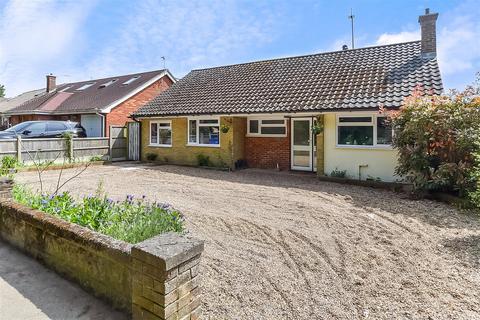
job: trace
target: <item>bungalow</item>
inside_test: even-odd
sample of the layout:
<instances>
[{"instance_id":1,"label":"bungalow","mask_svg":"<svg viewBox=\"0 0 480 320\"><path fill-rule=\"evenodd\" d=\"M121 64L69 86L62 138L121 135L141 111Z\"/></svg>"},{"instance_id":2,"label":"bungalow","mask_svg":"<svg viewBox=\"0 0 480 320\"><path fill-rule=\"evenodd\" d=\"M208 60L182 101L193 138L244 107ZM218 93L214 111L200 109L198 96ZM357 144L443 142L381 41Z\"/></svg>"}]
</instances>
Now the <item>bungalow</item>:
<instances>
[{"instance_id":1,"label":"bungalow","mask_svg":"<svg viewBox=\"0 0 480 320\"><path fill-rule=\"evenodd\" d=\"M46 88L41 94L37 94L32 98L13 108L4 112L3 116L8 118L11 125L30 120L69 120L79 122L85 127L88 137L95 137L108 136L109 125L122 125L131 120L129 116L141 106L172 85L176 81L167 69L153 71L85 81L56 85L56 77L52 75L47 75Z\"/></svg>"},{"instance_id":2,"label":"bungalow","mask_svg":"<svg viewBox=\"0 0 480 320\"><path fill-rule=\"evenodd\" d=\"M363 179L373 177L388 181L396 180L394 172L398 156L391 146L392 132L378 108L398 109L418 84L436 94L442 93L442 83L436 58L436 21L438 14L430 14L427 8L425 15L420 16L421 40L403 43L253 62L191 71L185 77L134 113L134 117L141 121L142 142L141 151L143 159L152 158L174 164L195 165L200 161L233 168L245 163L250 167L290 170L315 171L321 175L345 170L348 177Z\"/></svg>"}]
</instances>

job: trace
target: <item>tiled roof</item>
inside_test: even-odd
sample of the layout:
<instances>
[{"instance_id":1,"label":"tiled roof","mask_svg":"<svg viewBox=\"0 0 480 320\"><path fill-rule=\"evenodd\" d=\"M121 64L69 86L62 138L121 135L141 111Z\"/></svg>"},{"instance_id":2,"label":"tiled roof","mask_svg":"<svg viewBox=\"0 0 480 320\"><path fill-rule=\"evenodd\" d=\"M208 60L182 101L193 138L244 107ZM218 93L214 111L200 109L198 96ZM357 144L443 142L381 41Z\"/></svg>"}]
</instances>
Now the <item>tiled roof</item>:
<instances>
[{"instance_id":1,"label":"tiled roof","mask_svg":"<svg viewBox=\"0 0 480 320\"><path fill-rule=\"evenodd\" d=\"M7 112L10 114L25 114L37 112L42 113L60 113L97 112L107 107L111 104L143 86L151 80L165 72L165 70L158 70L148 72L132 74L72 83L65 83L57 86L56 90L49 93L44 93L26 102ZM127 85L122 84L126 81L138 75L138 78ZM93 85L81 91L76 90L89 83L93 83ZM101 85L116 79L116 81L105 87Z\"/></svg>"},{"instance_id":2,"label":"tiled roof","mask_svg":"<svg viewBox=\"0 0 480 320\"><path fill-rule=\"evenodd\" d=\"M45 89L37 89L35 90L34 90L22 93L12 98L8 98L0 99L0 112L5 112L10 110L24 103L29 100L34 98L45 93Z\"/></svg>"},{"instance_id":3,"label":"tiled roof","mask_svg":"<svg viewBox=\"0 0 480 320\"><path fill-rule=\"evenodd\" d=\"M432 89L434 94L440 94L443 88L436 58L422 58L420 41L303 56L254 62L192 71L164 92L136 112L136 116L216 114L292 112L304 112L320 110L377 108L381 105L388 107L399 107L405 99L419 83L427 89Z\"/></svg>"}]
</instances>

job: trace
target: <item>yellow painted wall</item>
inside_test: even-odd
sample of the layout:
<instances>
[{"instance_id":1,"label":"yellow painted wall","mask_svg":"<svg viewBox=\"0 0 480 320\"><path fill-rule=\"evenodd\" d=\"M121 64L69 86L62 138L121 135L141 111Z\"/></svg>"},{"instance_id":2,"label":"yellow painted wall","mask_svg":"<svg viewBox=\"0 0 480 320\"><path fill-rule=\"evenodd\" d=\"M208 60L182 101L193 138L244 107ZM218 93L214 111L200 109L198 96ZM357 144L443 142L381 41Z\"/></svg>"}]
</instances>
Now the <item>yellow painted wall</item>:
<instances>
[{"instance_id":1,"label":"yellow painted wall","mask_svg":"<svg viewBox=\"0 0 480 320\"><path fill-rule=\"evenodd\" d=\"M325 150L324 157L325 173L328 175L337 168L339 170L347 170L347 175L349 178L358 179L359 175L359 165L367 165L369 166L361 169L361 176L364 181L369 175L375 178L379 177L383 181L391 181L400 180L399 176L394 176L394 170L397 164L397 152L390 148L348 148L336 147L336 116L333 112L324 115L324 146Z\"/></svg>"},{"instance_id":2,"label":"yellow painted wall","mask_svg":"<svg viewBox=\"0 0 480 320\"><path fill-rule=\"evenodd\" d=\"M198 164L197 155L201 154L208 156L213 165L217 166L234 168L234 162L239 159L243 158L244 149L240 147L233 148L234 137L238 140L240 136L244 137L245 124L240 120L243 118L223 117L220 118L220 124L228 125L231 129L226 133L220 133L220 147L187 146L187 131L188 121L186 117L184 118L162 118L162 120L172 120L172 147L167 147L149 146L150 132L150 121L154 121L159 119L146 119L142 120L142 149L141 156L142 160L147 160L146 156L149 152L157 155L157 161L164 163L195 166Z\"/></svg>"}]
</instances>

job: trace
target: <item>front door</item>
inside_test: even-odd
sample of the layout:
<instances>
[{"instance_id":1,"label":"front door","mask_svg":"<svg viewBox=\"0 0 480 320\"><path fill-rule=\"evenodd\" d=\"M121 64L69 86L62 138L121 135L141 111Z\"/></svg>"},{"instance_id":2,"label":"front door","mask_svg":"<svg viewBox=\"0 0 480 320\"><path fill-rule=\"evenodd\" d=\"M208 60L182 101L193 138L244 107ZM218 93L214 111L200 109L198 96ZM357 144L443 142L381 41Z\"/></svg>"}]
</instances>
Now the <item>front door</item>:
<instances>
[{"instance_id":1,"label":"front door","mask_svg":"<svg viewBox=\"0 0 480 320\"><path fill-rule=\"evenodd\" d=\"M314 168L313 163L313 154L314 156L312 133L311 129L312 125L312 118L291 118L291 131L292 135L291 148L291 166L292 170L313 171Z\"/></svg>"}]
</instances>

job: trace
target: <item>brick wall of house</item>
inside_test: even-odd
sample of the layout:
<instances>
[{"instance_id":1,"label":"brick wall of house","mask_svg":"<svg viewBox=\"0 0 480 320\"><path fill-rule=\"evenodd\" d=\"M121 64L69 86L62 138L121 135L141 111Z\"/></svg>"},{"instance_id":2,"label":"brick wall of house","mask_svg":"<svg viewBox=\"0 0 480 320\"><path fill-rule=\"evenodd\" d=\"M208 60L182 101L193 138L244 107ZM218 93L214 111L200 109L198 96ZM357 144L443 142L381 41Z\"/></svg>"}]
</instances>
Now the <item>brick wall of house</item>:
<instances>
[{"instance_id":1,"label":"brick wall of house","mask_svg":"<svg viewBox=\"0 0 480 320\"><path fill-rule=\"evenodd\" d=\"M64 121L71 120L69 121L79 122L80 120L80 115L38 115L32 114L34 115L14 115L9 118L9 123L12 125L27 121L46 120L57 120Z\"/></svg>"},{"instance_id":2,"label":"brick wall of house","mask_svg":"<svg viewBox=\"0 0 480 320\"><path fill-rule=\"evenodd\" d=\"M290 122L288 119L287 124L287 136L278 138L266 137L245 137L245 158L249 167L269 169L276 168L278 163L280 170L290 170Z\"/></svg>"},{"instance_id":3,"label":"brick wall of house","mask_svg":"<svg viewBox=\"0 0 480 320\"><path fill-rule=\"evenodd\" d=\"M128 116L137 110L137 109L151 100L160 93L164 91L170 87L173 83L169 77L165 76L160 79L151 85L135 95L114 108L111 112L107 114L106 119L106 136L110 135L109 134L109 129L110 125L123 125L127 122L132 121Z\"/></svg>"}]
</instances>

